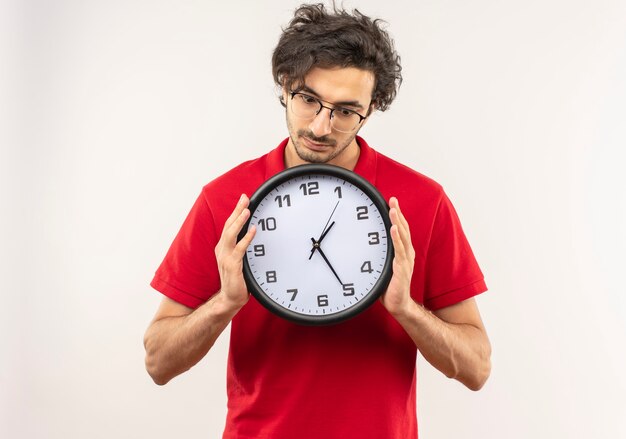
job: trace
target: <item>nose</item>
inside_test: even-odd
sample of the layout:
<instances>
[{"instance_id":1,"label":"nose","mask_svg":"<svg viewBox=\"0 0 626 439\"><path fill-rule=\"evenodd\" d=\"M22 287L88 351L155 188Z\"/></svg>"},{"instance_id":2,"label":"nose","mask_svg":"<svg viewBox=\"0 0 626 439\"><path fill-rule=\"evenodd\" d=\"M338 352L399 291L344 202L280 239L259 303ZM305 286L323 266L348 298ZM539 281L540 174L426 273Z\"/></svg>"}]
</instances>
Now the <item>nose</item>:
<instances>
[{"instance_id":1,"label":"nose","mask_svg":"<svg viewBox=\"0 0 626 439\"><path fill-rule=\"evenodd\" d=\"M330 110L326 108L322 108L321 110L310 123L309 128L315 136L320 137L330 134L332 132L330 120Z\"/></svg>"}]
</instances>

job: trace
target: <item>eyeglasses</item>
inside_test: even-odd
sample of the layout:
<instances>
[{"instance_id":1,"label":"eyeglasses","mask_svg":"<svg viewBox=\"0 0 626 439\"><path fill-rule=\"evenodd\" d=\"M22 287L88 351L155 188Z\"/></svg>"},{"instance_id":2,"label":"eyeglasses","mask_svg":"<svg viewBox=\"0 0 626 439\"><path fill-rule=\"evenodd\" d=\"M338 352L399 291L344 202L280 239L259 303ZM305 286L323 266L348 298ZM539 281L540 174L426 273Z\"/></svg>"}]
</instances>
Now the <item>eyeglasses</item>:
<instances>
[{"instance_id":1,"label":"eyeglasses","mask_svg":"<svg viewBox=\"0 0 626 439\"><path fill-rule=\"evenodd\" d=\"M291 100L291 110L295 116L305 119L313 119L325 108L330 110L330 123L332 128L339 132L345 133L349 133L355 130L366 117L361 115L354 111L343 107L331 107L325 106L322 102L326 102L312 96L298 92L290 92Z\"/></svg>"}]
</instances>

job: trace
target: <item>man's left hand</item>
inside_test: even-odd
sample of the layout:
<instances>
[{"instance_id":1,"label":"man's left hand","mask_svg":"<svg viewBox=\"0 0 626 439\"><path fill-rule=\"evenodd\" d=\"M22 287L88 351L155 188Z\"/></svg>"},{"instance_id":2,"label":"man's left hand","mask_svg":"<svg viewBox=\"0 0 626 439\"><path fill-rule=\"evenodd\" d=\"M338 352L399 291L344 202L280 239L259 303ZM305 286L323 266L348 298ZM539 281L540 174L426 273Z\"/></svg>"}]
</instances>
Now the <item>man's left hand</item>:
<instances>
[{"instance_id":1,"label":"man's left hand","mask_svg":"<svg viewBox=\"0 0 626 439\"><path fill-rule=\"evenodd\" d=\"M396 315L407 309L412 299L410 293L410 285L413 272L415 256L415 252L412 245L410 231L408 223L401 212L397 198L391 196L390 201L390 209L389 213L392 225L390 230L395 253L393 263L393 274L387 289L380 299L382 304L392 315Z\"/></svg>"}]
</instances>

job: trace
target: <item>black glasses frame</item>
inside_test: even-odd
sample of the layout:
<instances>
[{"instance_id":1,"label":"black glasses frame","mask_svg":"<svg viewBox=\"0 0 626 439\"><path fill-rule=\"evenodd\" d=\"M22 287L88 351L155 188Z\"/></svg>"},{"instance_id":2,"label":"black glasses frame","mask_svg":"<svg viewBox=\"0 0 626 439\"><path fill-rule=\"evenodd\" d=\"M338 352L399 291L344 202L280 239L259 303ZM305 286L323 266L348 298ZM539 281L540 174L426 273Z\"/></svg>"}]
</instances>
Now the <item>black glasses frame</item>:
<instances>
[{"instance_id":1,"label":"black glasses frame","mask_svg":"<svg viewBox=\"0 0 626 439\"><path fill-rule=\"evenodd\" d=\"M330 105L334 105L334 104L320 99L314 96L304 93L296 91L291 91L290 94L292 101L295 95L301 95L313 99L319 103L320 107L316 112L314 117L318 115L322 111L323 107L330 110L330 118L333 119L333 112L338 108L329 107L322 104L325 103ZM361 124L363 120L367 118L367 116L364 116L353 110L348 109L343 107L339 107L345 110L349 111L359 116L360 120L355 127Z\"/></svg>"}]
</instances>

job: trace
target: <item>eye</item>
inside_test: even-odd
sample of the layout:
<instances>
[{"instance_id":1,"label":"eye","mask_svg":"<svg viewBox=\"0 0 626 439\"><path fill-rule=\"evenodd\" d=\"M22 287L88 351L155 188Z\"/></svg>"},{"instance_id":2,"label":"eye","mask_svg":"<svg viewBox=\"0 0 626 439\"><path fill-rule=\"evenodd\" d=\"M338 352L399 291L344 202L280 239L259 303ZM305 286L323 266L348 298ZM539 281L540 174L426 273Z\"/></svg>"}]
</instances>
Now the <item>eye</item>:
<instances>
[{"instance_id":1,"label":"eye","mask_svg":"<svg viewBox=\"0 0 626 439\"><path fill-rule=\"evenodd\" d=\"M304 103L309 104L317 104L317 99L311 96L310 96L303 94L298 94L298 95L302 100Z\"/></svg>"},{"instance_id":2,"label":"eye","mask_svg":"<svg viewBox=\"0 0 626 439\"><path fill-rule=\"evenodd\" d=\"M335 111L336 114L342 117L350 117L355 114L357 114L353 111L345 108L338 107Z\"/></svg>"}]
</instances>

